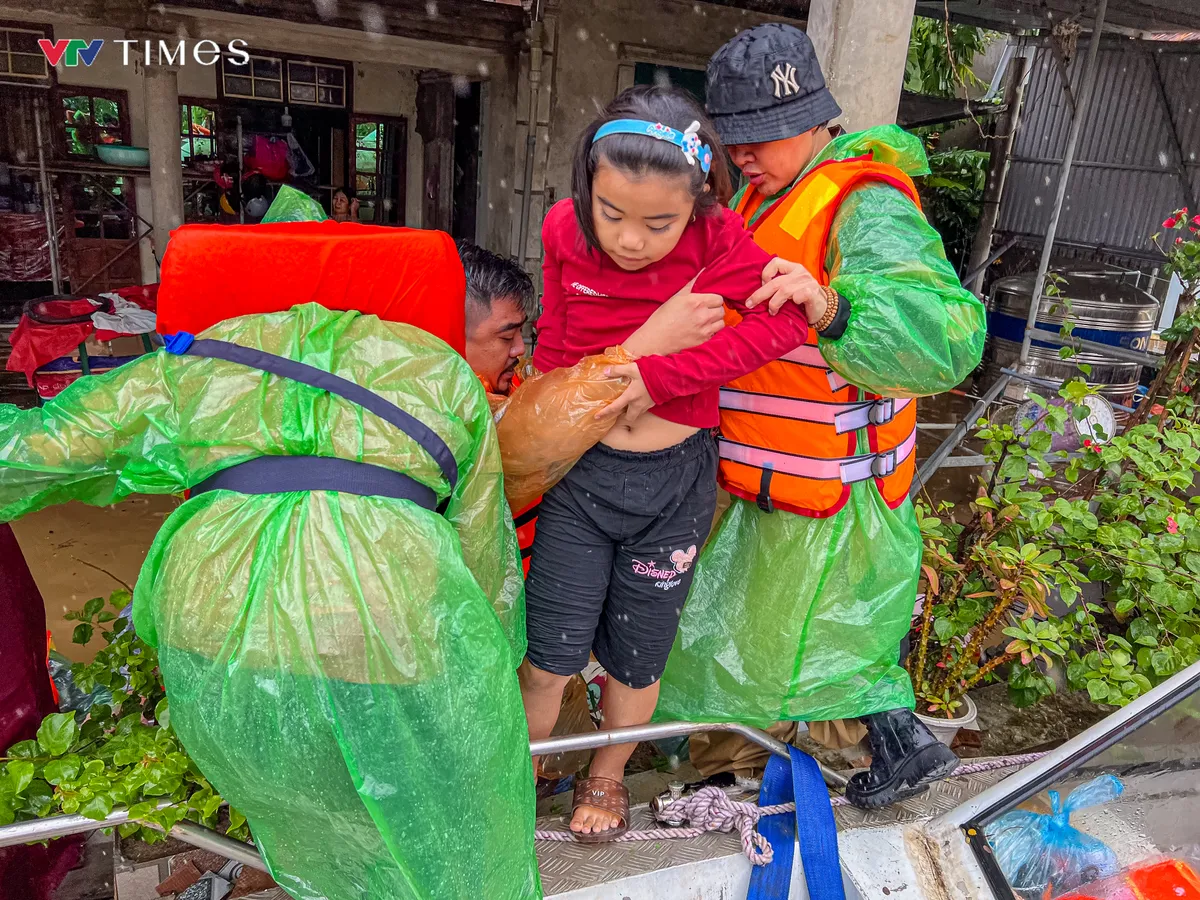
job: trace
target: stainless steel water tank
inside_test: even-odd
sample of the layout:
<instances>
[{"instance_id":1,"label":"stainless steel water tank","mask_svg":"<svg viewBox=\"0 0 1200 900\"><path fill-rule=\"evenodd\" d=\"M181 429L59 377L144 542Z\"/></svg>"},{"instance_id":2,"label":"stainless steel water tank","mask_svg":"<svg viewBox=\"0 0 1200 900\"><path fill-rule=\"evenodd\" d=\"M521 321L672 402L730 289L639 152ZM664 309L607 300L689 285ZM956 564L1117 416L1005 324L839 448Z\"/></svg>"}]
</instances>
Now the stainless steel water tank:
<instances>
[{"instance_id":1,"label":"stainless steel water tank","mask_svg":"<svg viewBox=\"0 0 1200 900\"><path fill-rule=\"evenodd\" d=\"M1085 349L1069 360L1060 360L1058 345L1034 340L1027 363L1019 365L1020 349L1034 284L1033 272L1001 279L994 284L988 309L989 344L985 382L991 384L1005 367L1026 375L1057 382L1078 376L1077 362L1091 365L1088 383L1101 386L1100 393L1112 402L1129 406L1141 376L1141 367ZM1159 301L1148 293L1122 280L1120 273L1092 270L1059 272L1064 280L1059 286L1059 296L1042 296L1037 321L1039 329L1057 333L1067 318L1074 323L1073 336L1098 343L1145 352L1157 320ZM1014 379L1004 394L1011 399L1023 399L1031 389L1044 394L1045 390Z\"/></svg>"}]
</instances>

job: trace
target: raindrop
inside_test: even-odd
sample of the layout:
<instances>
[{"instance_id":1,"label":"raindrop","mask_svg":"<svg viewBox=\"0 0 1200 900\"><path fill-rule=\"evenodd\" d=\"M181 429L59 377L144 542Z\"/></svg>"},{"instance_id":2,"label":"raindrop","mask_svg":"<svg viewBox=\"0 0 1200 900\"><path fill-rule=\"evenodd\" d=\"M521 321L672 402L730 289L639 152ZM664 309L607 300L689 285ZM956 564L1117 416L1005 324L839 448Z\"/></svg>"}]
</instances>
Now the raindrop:
<instances>
[{"instance_id":1,"label":"raindrop","mask_svg":"<svg viewBox=\"0 0 1200 900\"><path fill-rule=\"evenodd\" d=\"M328 19L333 17L337 10L337 5L336 0L314 0L315 6L319 17L323 19Z\"/></svg>"},{"instance_id":2,"label":"raindrop","mask_svg":"<svg viewBox=\"0 0 1200 900\"><path fill-rule=\"evenodd\" d=\"M585 41L589 40L589 35L586 29L581 27L576 32L577 39L581 41Z\"/></svg>"},{"instance_id":3,"label":"raindrop","mask_svg":"<svg viewBox=\"0 0 1200 900\"><path fill-rule=\"evenodd\" d=\"M454 75L452 78L452 84L454 92L458 97L464 97L469 95L470 91L470 82L464 75ZM458 124L456 119L455 124Z\"/></svg>"},{"instance_id":4,"label":"raindrop","mask_svg":"<svg viewBox=\"0 0 1200 900\"><path fill-rule=\"evenodd\" d=\"M477 65L477 72L482 76L486 78L489 75L490 71L488 64L484 61L480 61Z\"/></svg>"},{"instance_id":5,"label":"raindrop","mask_svg":"<svg viewBox=\"0 0 1200 900\"><path fill-rule=\"evenodd\" d=\"M499 184L502 189L507 189L508 185L507 183L507 179L501 177Z\"/></svg>"},{"instance_id":6,"label":"raindrop","mask_svg":"<svg viewBox=\"0 0 1200 900\"><path fill-rule=\"evenodd\" d=\"M428 18L437 18L438 14L438 6L436 0L427 0L425 7L426 14Z\"/></svg>"},{"instance_id":7,"label":"raindrop","mask_svg":"<svg viewBox=\"0 0 1200 900\"><path fill-rule=\"evenodd\" d=\"M379 6L373 3L368 3L363 6L361 10L361 18L364 29L368 34L375 35L387 33L384 15Z\"/></svg>"},{"instance_id":8,"label":"raindrop","mask_svg":"<svg viewBox=\"0 0 1200 900\"><path fill-rule=\"evenodd\" d=\"M1043 203L1041 196L1034 197L1034 205L1040 207Z\"/></svg>"},{"instance_id":9,"label":"raindrop","mask_svg":"<svg viewBox=\"0 0 1200 900\"><path fill-rule=\"evenodd\" d=\"M1158 159L1161 166L1165 168L1169 165L1169 159L1168 155L1166 151L1160 150L1158 154Z\"/></svg>"}]
</instances>

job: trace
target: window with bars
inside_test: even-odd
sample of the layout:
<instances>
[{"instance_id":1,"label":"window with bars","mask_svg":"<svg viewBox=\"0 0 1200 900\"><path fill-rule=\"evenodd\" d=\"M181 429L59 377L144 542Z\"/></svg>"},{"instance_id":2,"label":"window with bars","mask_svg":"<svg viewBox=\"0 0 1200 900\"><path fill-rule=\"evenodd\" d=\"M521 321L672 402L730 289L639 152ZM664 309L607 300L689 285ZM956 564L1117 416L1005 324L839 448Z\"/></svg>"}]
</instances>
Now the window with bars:
<instances>
[{"instance_id":1,"label":"window with bars","mask_svg":"<svg viewBox=\"0 0 1200 900\"><path fill-rule=\"evenodd\" d=\"M212 106L190 101L181 102L181 159L185 165L194 160L211 160L216 154L216 112Z\"/></svg>"},{"instance_id":2,"label":"window with bars","mask_svg":"<svg viewBox=\"0 0 1200 900\"><path fill-rule=\"evenodd\" d=\"M50 70L47 61L38 44L38 40L48 35L45 31L10 27L0 27L0 80L22 84L50 83Z\"/></svg>"},{"instance_id":3,"label":"window with bars","mask_svg":"<svg viewBox=\"0 0 1200 900\"><path fill-rule=\"evenodd\" d=\"M381 224L401 224L404 220L403 187L407 134L407 122L403 118L383 119L356 119L354 123L355 142L354 163L354 186L359 205L359 221Z\"/></svg>"},{"instance_id":4,"label":"window with bars","mask_svg":"<svg viewBox=\"0 0 1200 900\"><path fill-rule=\"evenodd\" d=\"M346 71L343 66L293 60L288 60L288 95L291 103L310 104L342 108L346 105L346 93L345 89Z\"/></svg>"},{"instance_id":5,"label":"window with bars","mask_svg":"<svg viewBox=\"0 0 1200 900\"><path fill-rule=\"evenodd\" d=\"M100 93L94 89L86 89L87 93L61 95L61 103L65 153L72 156L91 156L96 144L127 144L128 120L124 92L110 92Z\"/></svg>"},{"instance_id":6,"label":"window with bars","mask_svg":"<svg viewBox=\"0 0 1200 900\"><path fill-rule=\"evenodd\" d=\"M222 85L224 96L276 102L282 102L284 98L284 85L283 62L281 58L256 55L251 55L248 61L243 64L230 57L222 57Z\"/></svg>"}]
</instances>

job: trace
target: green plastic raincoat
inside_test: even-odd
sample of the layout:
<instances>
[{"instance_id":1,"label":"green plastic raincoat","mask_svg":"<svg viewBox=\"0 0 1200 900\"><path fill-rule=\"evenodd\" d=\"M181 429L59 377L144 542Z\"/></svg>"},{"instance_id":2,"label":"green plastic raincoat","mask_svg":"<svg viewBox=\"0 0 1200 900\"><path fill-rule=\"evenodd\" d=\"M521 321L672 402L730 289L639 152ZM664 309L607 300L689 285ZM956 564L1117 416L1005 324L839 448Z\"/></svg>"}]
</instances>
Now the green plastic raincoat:
<instances>
[{"instance_id":1,"label":"green plastic raincoat","mask_svg":"<svg viewBox=\"0 0 1200 900\"><path fill-rule=\"evenodd\" d=\"M148 555L135 589L134 616L137 633L158 649L175 729L189 753L220 793L244 814L275 879L297 900L406 900L410 898L531 898L541 896L533 845L535 799L527 736L515 670L525 650L522 580L516 539L504 494L496 436L484 390L464 360L441 341L413 327L309 304L284 313L229 319L203 335L303 361L374 390L431 427L453 451L461 476L443 517L404 500L327 492L243 495L218 490L192 497L167 518ZM156 352L100 377L82 378L41 410L0 406L0 521L71 499L104 506L134 493L179 493L234 462L269 454L336 456L405 472L446 498L449 486L433 460L396 427L339 397L229 362Z\"/></svg>"},{"instance_id":2,"label":"green plastic raincoat","mask_svg":"<svg viewBox=\"0 0 1200 900\"><path fill-rule=\"evenodd\" d=\"M898 663L899 646L911 623L923 544L910 502L889 510L872 480L854 485L847 506L830 518L814 519L783 512L763 513L755 504L735 498L702 556L664 677L656 717L661 720L736 721L763 727L785 720L819 721L852 717L915 705L911 682ZM819 339L827 364L848 381L871 392L895 396L920 396L946 391L961 382L979 363L985 334L984 306L961 286L945 256L939 236L910 201L890 185L871 184L852 191L836 213L827 262L832 287L849 300L852 312L846 332L836 340ZM895 125L837 137L810 165L872 153L876 161L894 164L912 176L929 174L921 142ZM860 433L858 453L869 452L865 433ZM765 214L786 190L759 211Z\"/></svg>"}]
</instances>

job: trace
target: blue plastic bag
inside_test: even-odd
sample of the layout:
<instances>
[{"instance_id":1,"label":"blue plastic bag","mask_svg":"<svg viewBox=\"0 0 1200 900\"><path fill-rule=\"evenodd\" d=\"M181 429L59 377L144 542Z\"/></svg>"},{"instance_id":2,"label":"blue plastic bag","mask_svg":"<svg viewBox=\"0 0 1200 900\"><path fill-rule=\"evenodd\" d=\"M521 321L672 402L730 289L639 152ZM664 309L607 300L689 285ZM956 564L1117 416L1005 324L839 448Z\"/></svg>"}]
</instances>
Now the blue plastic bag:
<instances>
[{"instance_id":1,"label":"blue plastic bag","mask_svg":"<svg viewBox=\"0 0 1200 900\"><path fill-rule=\"evenodd\" d=\"M1062 804L1058 791L1048 791L1052 813L1048 815L1022 810L1009 812L987 827L985 832L999 866L1015 893L1026 900L1042 900L1079 887L1084 884L1114 874L1119 870L1115 853L1101 841L1072 827L1070 823L1070 815L1078 810L1106 803L1119 797L1124 789L1120 780L1113 775L1103 775L1073 790Z\"/></svg>"}]
</instances>

